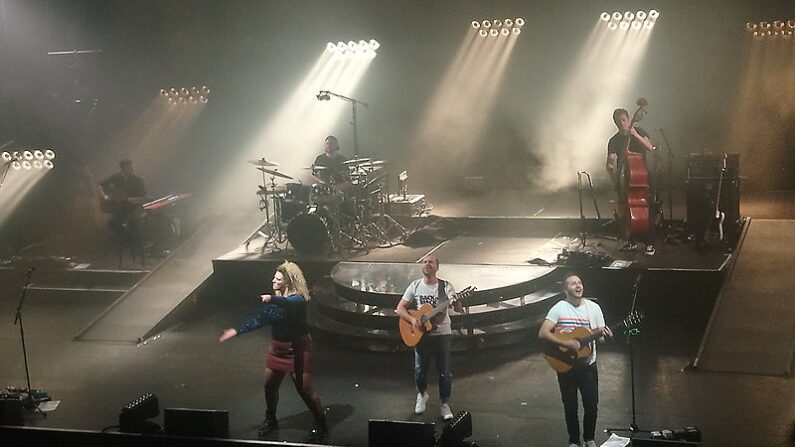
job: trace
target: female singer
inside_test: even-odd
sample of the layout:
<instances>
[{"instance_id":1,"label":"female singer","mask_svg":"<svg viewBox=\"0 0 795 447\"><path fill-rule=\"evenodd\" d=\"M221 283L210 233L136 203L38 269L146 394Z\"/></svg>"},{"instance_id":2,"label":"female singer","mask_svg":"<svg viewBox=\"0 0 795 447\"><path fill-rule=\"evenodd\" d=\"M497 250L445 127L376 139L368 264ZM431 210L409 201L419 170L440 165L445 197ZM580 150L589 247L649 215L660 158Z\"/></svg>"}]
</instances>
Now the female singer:
<instances>
[{"instance_id":1,"label":"female singer","mask_svg":"<svg viewBox=\"0 0 795 447\"><path fill-rule=\"evenodd\" d=\"M329 432L319 398L312 385L312 360L313 344L306 325L306 312L307 302L310 298L307 283L299 265L285 260L277 269L272 280L274 295L261 295L264 304L257 314L237 328L226 329L220 337L219 343L241 334L252 331L270 323L272 328L272 340L266 360L264 391L266 400L266 417L258 432L260 438L278 429L276 411L279 398L279 387L285 375L289 373L300 396L315 418L315 425L309 434L309 441L315 441L325 438Z\"/></svg>"}]
</instances>

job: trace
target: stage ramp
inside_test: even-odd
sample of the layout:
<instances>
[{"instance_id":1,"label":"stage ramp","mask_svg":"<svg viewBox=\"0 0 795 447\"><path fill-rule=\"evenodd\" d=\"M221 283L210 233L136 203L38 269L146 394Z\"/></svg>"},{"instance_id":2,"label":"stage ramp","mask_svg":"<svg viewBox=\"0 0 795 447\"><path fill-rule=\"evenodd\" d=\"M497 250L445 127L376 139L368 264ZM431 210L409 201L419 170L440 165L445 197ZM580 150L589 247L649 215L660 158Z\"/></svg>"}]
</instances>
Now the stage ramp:
<instances>
[{"instance_id":1,"label":"stage ramp","mask_svg":"<svg viewBox=\"0 0 795 447\"><path fill-rule=\"evenodd\" d=\"M795 350L795 300L792 295L795 288L795 275L792 270L795 265L795 220L748 220L745 231L738 247L739 253L719 295L700 347L692 366L703 371L779 376L790 376Z\"/></svg>"},{"instance_id":2,"label":"stage ramp","mask_svg":"<svg viewBox=\"0 0 795 447\"><path fill-rule=\"evenodd\" d=\"M249 214L242 213L238 215L218 215L211 218L173 253L171 257L162 263L117 300L104 312L89 324L75 339L81 341L138 343L156 334L169 315L176 311L180 304L188 300L210 277L213 271L212 260L240 245L260 223L261 216L255 213Z\"/></svg>"}]
</instances>

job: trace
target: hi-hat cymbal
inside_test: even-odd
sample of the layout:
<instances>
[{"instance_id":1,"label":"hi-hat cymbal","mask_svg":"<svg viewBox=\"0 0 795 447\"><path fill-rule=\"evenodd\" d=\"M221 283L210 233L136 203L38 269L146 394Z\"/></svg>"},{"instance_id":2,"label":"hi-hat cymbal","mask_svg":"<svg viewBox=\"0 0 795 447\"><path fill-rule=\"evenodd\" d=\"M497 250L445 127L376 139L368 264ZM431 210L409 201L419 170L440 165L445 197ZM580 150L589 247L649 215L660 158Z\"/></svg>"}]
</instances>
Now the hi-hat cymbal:
<instances>
[{"instance_id":1,"label":"hi-hat cymbal","mask_svg":"<svg viewBox=\"0 0 795 447\"><path fill-rule=\"evenodd\" d=\"M319 171L328 169L327 167L323 166L313 166L311 167L306 167L302 169L307 170Z\"/></svg>"},{"instance_id":2,"label":"hi-hat cymbal","mask_svg":"<svg viewBox=\"0 0 795 447\"><path fill-rule=\"evenodd\" d=\"M279 164L274 162L270 162L268 161L263 157L264 158L253 160L249 160L248 163L261 167L266 167L278 166Z\"/></svg>"},{"instance_id":3,"label":"hi-hat cymbal","mask_svg":"<svg viewBox=\"0 0 795 447\"><path fill-rule=\"evenodd\" d=\"M353 158L355 159L348 160L343 162L343 164L348 165L356 165L369 162L372 160L369 158Z\"/></svg>"},{"instance_id":4,"label":"hi-hat cymbal","mask_svg":"<svg viewBox=\"0 0 795 447\"><path fill-rule=\"evenodd\" d=\"M278 177L286 179L292 179L294 178L290 176L277 171L268 169L262 167L258 167L257 169L267 174Z\"/></svg>"},{"instance_id":5,"label":"hi-hat cymbal","mask_svg":"<svg viewBox=\"0 0 795 447\"><path fill-rule=\"evenodd\" d=\"M387 162L383 160L372 160L374 161L366 162L359 165L363 167L373 166L377 166L379 167L384 165L388 163Z\"/></svg>"}]
</instances>

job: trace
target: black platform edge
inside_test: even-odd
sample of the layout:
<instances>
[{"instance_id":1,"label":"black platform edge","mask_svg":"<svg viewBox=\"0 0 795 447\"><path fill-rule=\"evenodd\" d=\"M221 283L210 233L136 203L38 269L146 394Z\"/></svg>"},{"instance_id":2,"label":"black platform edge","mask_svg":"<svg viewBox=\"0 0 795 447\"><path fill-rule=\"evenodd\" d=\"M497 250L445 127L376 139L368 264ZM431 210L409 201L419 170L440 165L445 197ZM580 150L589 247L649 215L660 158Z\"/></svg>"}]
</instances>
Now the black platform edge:
<instances>
[{"instance_id":1,"label":"black platform edge","mask_svg":"<svg viewBox=\"0 0 795 447\"><path fill-rule=\"evenodd\" d=\"M330 344L348 349L375 352L400 352L410 349L403 344L399 334L396 320L394 327L390 330L384 329L366 328L350 325L330 318L319 312L316 306L310 306L307 320L317 341ZM542 312L533 317L528 317L522 320L474 328L473 332L459 324L453 324L453 339L451 348L453 352L462 352L487 349L519 343L526 343L528 339L533 339L546 312Z\"/></svg>"},{"instance_id":2,"label":"black platform edge","mask_svg":"<svg viewBox=\"0 0 795 447\"><path fill-rule=\"evenodd\" d=\"M504 323L523 319L537 314L550 307L549 300L554 300L560 296L559 288L555 287L541 290L517 297L488 303L469 306L464 306L470 313L460 314L450 314L453 324L476 327ZM398 316L393 312L399 297L389 306L369 306L349 301L342 297L336 296L319 295L313 302L317 305L319 311L330 318L349 325L377 329L394 329L398 324ZM476 311L472 311L472 307L476 307Z\"/></svg>"},{"instance_id":3,"label":"black platform edge","mask_svg":"<svg viewBox=\"0 0 795 447\"><path fill-rule=\"evenodd\" d=\"M410 230L417 228L442 220L448 225L450 230L464 232L470 234L490 234L496 231L504 232L512 236L546 236L559 233L566 234L578 234L583 231L590 233L601 233L605 224L609 223L611 219L597 219L589 218L583 219L568 217L502 216L475 216L447 217L432 215L423 217L395 217L397 221Z\"/></svg>"},{"instance_id":4,"label":"black platform edge","mask_svg":"<svg viewBox=\"0 0 795 447\"><path fill-rule=\"evenodd\" d=\"M111 432L106 432L53 428L0 426L0 445L7 446L55 446L78 447L103 447L107 446L122 447L149 447L153 446L166 447L238 447L256 445L260 446L303 447L314 447L320 444L295 443L283 441L263 441L200 437L192 436L173 436L158 434L146 434ZM333 446L329 444L321 444L327 447Z\"/></svg>"},{"instance_id":5,"label":"black platform edge","mask_svg":"<svg viewBox=\"0 0 795 447\"><path fill-rule=\"evenodd\" d=\"M51 287L95 288L100 287L124 287L129 289L150 272L142 270L115 270L93 269L76 269L72 268L60 269L52 269L38 268L31 274L31 285ZM17 276L24 277L26 270L17 268L1 267L0 272L0 278L4 281Z\"/></svg>"},{"instance_id":6,"label":"black platform edge","mask_svg":"<svg viewBox=\"0 0 795 447\"><path fill-rule=\"evenodd\" d=\"M541 291L560 282L566 273L565 269L552 268L544 275L525 281L507 286L486 290L477 290L466 300L470 306L496 303L508 299ZM340 296L350 301L361 304L382 307L395 307L402 294L370 292L351 288L334 281L335 292Z\"/></svg>"}]
</instances>

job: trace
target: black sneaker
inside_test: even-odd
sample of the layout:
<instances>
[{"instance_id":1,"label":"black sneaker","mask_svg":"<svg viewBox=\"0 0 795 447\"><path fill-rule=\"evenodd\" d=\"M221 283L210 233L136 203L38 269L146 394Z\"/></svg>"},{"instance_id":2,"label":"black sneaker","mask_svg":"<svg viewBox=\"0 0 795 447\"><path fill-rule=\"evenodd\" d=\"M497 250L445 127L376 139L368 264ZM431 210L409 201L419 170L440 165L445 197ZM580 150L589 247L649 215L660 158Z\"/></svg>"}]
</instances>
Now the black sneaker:
<instances>
[{"instance_id":1,"label":"black sneaker","mask_svg":"<svg viewBox=\"0 0 795 447\"><path fill-rule=\"evenodd\" d=\"M262 423L258 431L258 436L263 437L269 434L278 430L279 428L278 421L273 418L266 418Z\"/></svg>"},{"instance_id":2,"label":"black sneaker","mask_svg":"<svg viewBox=\"0 0 795 447\"><path fill-rule=\"evenodd\" d=\"M320 441L326 438L329 434L329 430L325 421L318 421L313 429L309 433L307 438L309 442L315 442Z\"/></svg>"}]
</instances>

